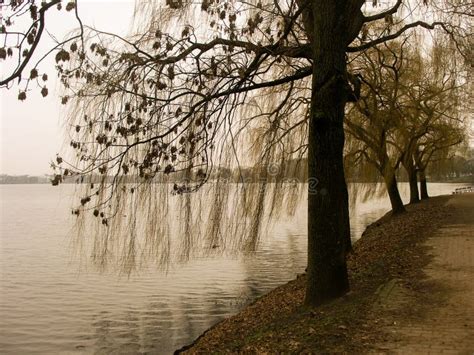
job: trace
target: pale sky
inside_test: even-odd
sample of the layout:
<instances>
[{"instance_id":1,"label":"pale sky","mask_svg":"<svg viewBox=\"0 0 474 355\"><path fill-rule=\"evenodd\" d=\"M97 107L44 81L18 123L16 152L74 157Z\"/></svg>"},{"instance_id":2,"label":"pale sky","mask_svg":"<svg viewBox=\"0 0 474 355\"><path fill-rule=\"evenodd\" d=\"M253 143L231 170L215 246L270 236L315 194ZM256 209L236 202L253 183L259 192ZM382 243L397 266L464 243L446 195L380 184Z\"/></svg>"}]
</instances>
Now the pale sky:
<instances>
[{"instance_id":1,"label":"pale sky","mask_svg":"<svg viewBox=\"0 0 474 355\"><path fill-rule=\"evenodd\" d=\"M18 87L14 86L9 90L0 89L0 174L21 175L19 174L36 175L51 174L49 164L59 152L64 151L63 147L65 134L63 117L64 107L60 105L58 96L54 88L59 85L55 85L54 52L49 61L40 66L40 73L46 71L49 77L48 84L49 94L45 99L41 95L38 88L27 93L28 99L22 102L17 99L18 93ZM134 0L127 0L118 1L112 0L79 0L79 9L84 25L93 25L98 29L124 35L130 27L130 21L133 15ZM55 9L51 9L47 15L47 28L59 39L76 26L71 13L59 12ZM4 68L0 65L1 76L6 77L3 73ZM52 42L48 40L50 47ZM48 43L42 47L46 48Z\"/></svg>"}]
</instances>

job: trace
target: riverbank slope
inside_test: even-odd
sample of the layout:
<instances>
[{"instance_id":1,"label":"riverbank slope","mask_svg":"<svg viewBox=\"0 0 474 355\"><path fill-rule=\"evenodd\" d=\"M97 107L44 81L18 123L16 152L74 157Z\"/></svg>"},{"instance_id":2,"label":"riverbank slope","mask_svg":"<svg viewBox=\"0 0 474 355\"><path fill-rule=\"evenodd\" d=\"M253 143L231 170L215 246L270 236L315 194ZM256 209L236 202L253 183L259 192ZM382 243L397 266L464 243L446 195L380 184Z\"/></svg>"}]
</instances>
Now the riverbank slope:
<instances>
[{"instance_id":1,"label":"riverbank slope","mask_svg":"<svg viewBox=\"0 0 474 355\"><path fill-rule=\"evenodd\" d=\"M454 196L440 196L409 206L405 214L393 217L388 214L368 227L363 236L354 246L354 250L349 257L351 292L344 297L328 304L312 309L303 306L305 279L304 275L272 291L244 309L236 315L219 323L205 333L189 348L183 350L188 353L224 353L247 352L253 353L304 352L336 352L363 353L373 351L426 350L439 345L438 350L450 350L464 335L473 334L474 311L467 318L462 316L467 306L449 300L469 296L474 290L469 284L472 271L474 231L474 193ZM455 315L444 329L449 333L449 327L456 328L460 335L455 339L447 337L442 330L435 334L431 328L441 321L439 314L433 311L446 308ZM452 242L453 233L464 241L456 244L448 256L444 251ZM460 295L449 281L454 274L454 279L462 286ZM450 271L449 265L443 262L446 257L457 265ZM442 336L435 345L430 338ZM464 342L466 349L473 350L470 343ZM456 225L461 226L461 230L451 227ZM450 345L441 344L446 339ZM456 256L462 264L456 264ZM414 330L417 336L410 336ZM464 255L460 260L457 254ZM441 312L446 317L448 313Z\"/></svg>"}]
</instances>

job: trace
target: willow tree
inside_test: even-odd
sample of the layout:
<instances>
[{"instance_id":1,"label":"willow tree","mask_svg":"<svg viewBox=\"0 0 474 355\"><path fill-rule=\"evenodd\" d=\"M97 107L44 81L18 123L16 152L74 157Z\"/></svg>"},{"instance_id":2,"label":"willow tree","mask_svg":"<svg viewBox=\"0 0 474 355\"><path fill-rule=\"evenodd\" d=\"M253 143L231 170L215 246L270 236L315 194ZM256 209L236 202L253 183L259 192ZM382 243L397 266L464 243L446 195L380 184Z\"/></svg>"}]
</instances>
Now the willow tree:
<instances>
[{"instance_id":1,"label":"willow tree","mask_svg":"<svg viewBox=\"0 0 474 355\"><path fill-rule=\"evenodd\" d=\"M428 193L426 173L427 169L434 162L446 161L453 158L452 153L453 149L465 142L466 142L466 131L462 125L455 127L451 124L447 124L442 121L432 125L426 136L421 139L418 143L417 148L414 152L414 159L419 177L420 187L420 199L426 199L429 197Z\"/></svg>"},{"instance_id":2,"label":"willow tree","mask_svg":"<svg viewBox=\"0 0 474 355\"><path fill-rule=\"evenodd\" d=\"M347 53L363 51L375 45L394 39L409 29L421 26L430 30L440 26L454 35L464 28L436 22L424 22L421 8L427 1L399 1L379 7L376 0L368 7L363 0L300 0L244 2L232 0L206 0L195 2L184 0L167 0L163 2L137 3L137 32L127 39L82 26L77 41L71 40L55 52L58 72L65 89L62 102L71 105L72 146L77 159L68 166L62 157L57 158L59 169L53 183L58 183L69 175L85 177L99 173L98 183L90 184L74 214L84 215L89 210L107 232L112 225L147 226L147 238L158 241L161 234L160 217L168 202L152 198L157 179L172 181L175 194L185 195L182 210L188 219L196 211L189 203L189 193L197 190L213 176L216 190L222 191L221 176L212 173L213 167L229 162L230 157L244 164L259 162L258 176L274 175L272 163L302 153L308 157L308 258L306 304L316 305L342 295L349 290L346 259L350 246L348 199L343 167L344 130L343 123L346 104L357 99L357 79L347 72ZM257 247L256 238L260 233L268 184L246 184L251 193L239 200L240 212L229 213L240 221L237 225L248 225L249 239L239 233L240 228L226 228L213 222L207 232L209 240L233 234L248 248ZM227 205L234 205L230 195L217 193L211 208L214 218L228 216ZM146 203L145 220L137 220L140 213L131 208L125 213L124 208L130 200ZM126 256L133 262L136 248L133 232L124 243ZM181 231L188 246L193 241L192 230L186 222ZM401 23L394 14L410 12L413 23ZM57 1L33 3L40 13ZM114 237L105 231L105 236L98 244L105 245ZM250 146L257 158L252 161L244 145ZM15 73L20 79L25 67L20 65ZM1 30L11 36L8 22ZM11 1L11 8L27 2ZM281 205L277 198L272 198L272 206ZM21 91L18 98L25 99L26 93ZM173 179L173 173L185 178ZM123 215L129 216L126 222L121 221Z\"/></svg>"},{"instance_id":3,"label":"willow tree","mask_svg":"<svg viewBox=\"0 0 474 355\"><path fill-rule=\"evenodd\" d=\"M425 58L419 71L419 78L418 83L413 83L407 89L410 99L410 104L407 113L415 116L410 117L410 121L414 121L424 129L426 133L415 141L410 152L412 162L411 171L418 175L420 184L420 199L428 199L428 193L426 177L426 169L434 159L449 158L448 152L467 141L466 133L468 129L466 125L466 117L470 109L469 90L469 76L470 64L458 57L457 52L452 49L450 43L445 41L442 37L435 37L433 45L429 53L430 59ZM416 189L416 180L410 182Z\"/></svg>"},{"instance_id":4,"label":"willow tree","mask_svg":"<svg viewBox=\"0 0 474 355\"><path fill-rule=\"evenodd\" d=\"M391 204L393 213L397 214L405 211L397 183L397 171L404 158L406 148L410 146L412 141L420 134L414 130L402 144L397 144L400 122L405 122L406 126L410 124L404 115L401 105L404 95L402 87L406 80L408 69L410 62L407 56L408 37L399 43L384 44L381 48L376 47L367 51L357 58L351 65L360 76L362 80L362 86L359 100L349 112L345 121L346 129L350 136L356 140L350 144L348 150L355 160L367 163L375 167L383 178Z\"/></svg>"},{"instance_id":5,"label":"willow tree","mask_svg":"<svg viewBox=\"0 0 474 355\"><path fill-rule=\"evenodd\" d=\"M347 116L345 123L350 136L356 140L347 146L349 159L370 164L377 169L384 180L394 213L404 212L404 208L397 185L397 173L401 165L407 173L410 191L410 203L419 202L418 173L426 170L418 157L422 155L428 160L430 150L435 146L455 145L461 143L464 129L462 109L459 98L466 84L465 70L462 61L456 60L456 51L440 48L440 43L425 49L427 53L423 53L423 45L413 35L369 50L352 60L351 67L363 78L360 99ZM426 177L423 186L423 194L426 198ZM435 38L438 42L441 36Z\"/></svg>"}]
</instances>

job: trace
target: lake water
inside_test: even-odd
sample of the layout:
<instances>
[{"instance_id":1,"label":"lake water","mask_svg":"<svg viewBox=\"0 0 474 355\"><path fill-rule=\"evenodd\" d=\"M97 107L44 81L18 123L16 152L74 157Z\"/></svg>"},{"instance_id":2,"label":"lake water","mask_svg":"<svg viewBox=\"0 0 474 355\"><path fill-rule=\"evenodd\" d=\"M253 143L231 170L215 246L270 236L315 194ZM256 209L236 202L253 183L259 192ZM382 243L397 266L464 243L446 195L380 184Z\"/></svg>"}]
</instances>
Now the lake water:
<instances>
[{"instance_id":1,"label":"lake water","mask_svg":"<svg viewBox=\"0 0 474 355\"><path fill-rule=\"evenodd\" d=\"M131 354L138 353L167 354L192 341L206 329L224 318L234 314L246 304L275 287L292 279L305 268L306 228L306 209L303 201L294 217L281 219L275 224L270 237L264 239L258 252L250 256L202 258L174 266L165 274L150 267L128 278L111 273L101 273L92 268L80 267L71 257L70 234L72 222L69 206L73 187L66 185L55 188L48 185L0 185L0 354L25 354L116 353ZM389 200L385 197L364 202L359 197L351 214L352 234L354 239L358 238L367 225L379 218L389 210ZM430 195L448 194L464 184L429 184ZM401 189L406 201L408 187L403 183Z\"/></svg>"}]
</instances>

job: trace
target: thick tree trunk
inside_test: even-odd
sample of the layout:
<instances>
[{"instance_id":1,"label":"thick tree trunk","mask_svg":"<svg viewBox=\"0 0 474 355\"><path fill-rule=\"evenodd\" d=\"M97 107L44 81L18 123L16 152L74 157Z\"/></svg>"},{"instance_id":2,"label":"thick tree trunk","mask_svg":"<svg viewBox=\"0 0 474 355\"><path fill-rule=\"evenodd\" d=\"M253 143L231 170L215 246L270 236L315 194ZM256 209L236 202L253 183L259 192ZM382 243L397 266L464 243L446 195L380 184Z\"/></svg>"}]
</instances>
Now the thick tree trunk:
<instances>
[{"instance_id":1,"label":"thick tree trunk","mask_svg":"<svg viewBox=\"0 0 474 355\"><path fill-rule=\"evenodd\" d=\"M307 284L305 304L318 305L344 294L349 290L346 255L351 246L350 239L348 197L343 164L344 132L343 128L344 110L348 95L346 78L345 43L336 32L339 11L333 2L313 2L318 9L313 9L315 33L317 39L313 45L314 62L313 67L312 95L308 147L308 173L309 179L308 202L308 253Z\"/></svg>"},{"instance_id":2,"label":"thick tree trunk","mask_svg":"<svg viewBox=\"0 0 474 355\"><path fill-rule=\"evenodd\" d=\"M415 169L411 169L413 170L408 171L409 184L410 188L410 204L419 202L420 201L418 189L417 177L417 173Z\"/></svg>"},{"instance_id":3,"label":"thick tree trunk","mask_svg":"<svg viewBox=\"0 0 474 355\"><path fill-rule=\"evenodd\" d=\"M343 162L343 155L344 135L342 122L343 118L343 109L336 99L337 95L333 90L333 95L319 92L318 96L318 102L312 105L314 109L310 122L308 154L308 174L309 178L308 201L308 263L307 272L308 282L306 296L306 304L317 305L346 293L349 289L346 262L346 253L350 248L350 238L348 204L347 189L344 175ZM319 106L325 106L326 104L333 105L330 113L326 109L323 117L317 114L321 112Z\"/></svg>"},{"instance_id":4,"label":"thick tree trunk","mask_svg":"<svg viewBox=\"0 0 474 355\"><path fill-rule=\"evenodd\" d=\"M395 173L392 171L385 171L385 173L383 174L386 187L390 200L392 208L392 214L398 214L406 211L398 189Z\"/></svg>"},{"instance_id":5,"label":"thick tree trunk","mask_svg":"<svg viewBox=\"0 0 474 355\"><path fill-rule=\"evenodd\" d=\"M427 187L427 182L425 172L424 170L420 170L419 174L420 182L420 189L421 199L428 199L429 197Z\"/></svg>"},{"instance_id":6,"label":"thick tree trunk","mask_svg":"<svg viewBox=\"0 0 474 355\"><path fill-rule=\"evenodd\" d=\"M402 160L402 164L404 168L407 173L408 177L410 192L410 204L419 202L420 201L418 189L417 176L417 172L415 164L413 159L413 155L407 152Z\"/></svg>"}]
</instances>

